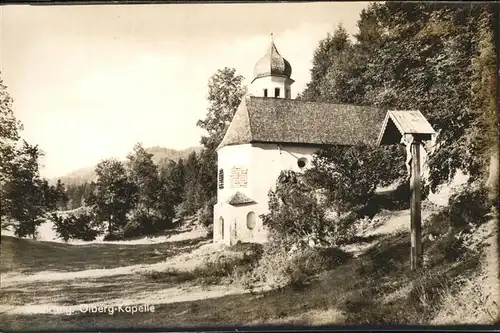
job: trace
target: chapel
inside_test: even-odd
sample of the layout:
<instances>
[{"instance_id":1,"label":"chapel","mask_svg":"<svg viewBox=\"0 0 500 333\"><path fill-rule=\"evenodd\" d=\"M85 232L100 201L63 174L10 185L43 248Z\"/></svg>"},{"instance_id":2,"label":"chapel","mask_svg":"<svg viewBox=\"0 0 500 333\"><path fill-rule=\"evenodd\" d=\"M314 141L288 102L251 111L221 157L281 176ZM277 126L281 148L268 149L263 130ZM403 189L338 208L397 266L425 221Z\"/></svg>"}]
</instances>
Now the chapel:
<instances>
[{"instance_id":1,"label":"chapel","mask_svg":"<svg viewBox=\"0 0 500 333\"><path fill-rule=\"evenodd\" d=\"M282 170L291 170L301 172L310 166L314 154L319 148L338 145L375 144L386 113L384 110L373 107L313 102L291 99L291 89L293 84L291 64L278 51L272 37L265 53L254 67L254 77L247 94L242 100L223 139L217 149L218 161L218 181L217 202L214 207L213 241L232 245L239 241L263 243L268 240L268 234L259 216L268 212L268 191L275 188L277 179Z\"/></svg>"}]
</instances>

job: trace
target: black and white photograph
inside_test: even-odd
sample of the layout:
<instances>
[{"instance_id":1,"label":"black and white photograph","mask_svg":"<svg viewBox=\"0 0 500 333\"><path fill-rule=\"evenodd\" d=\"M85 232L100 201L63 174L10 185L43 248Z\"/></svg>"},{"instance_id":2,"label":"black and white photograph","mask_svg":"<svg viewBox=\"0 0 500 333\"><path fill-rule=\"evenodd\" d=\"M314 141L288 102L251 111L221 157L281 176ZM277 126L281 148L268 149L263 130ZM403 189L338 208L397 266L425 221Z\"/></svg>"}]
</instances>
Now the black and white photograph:
<instances>
[{"instance_id":1,"label":"black and white photograph","mask_svg":"<svg viewBox=\"0 0 500 333\"><path fill-rule=\"evenodd\" d=\"M382 325L441 327L500 325L500 290L498 229L500 5L492 2L266 2L126 3L104 1L89 3L7 3L0 6L0 331L233 330L374 327Z\"/></svg>"}]
</instances>

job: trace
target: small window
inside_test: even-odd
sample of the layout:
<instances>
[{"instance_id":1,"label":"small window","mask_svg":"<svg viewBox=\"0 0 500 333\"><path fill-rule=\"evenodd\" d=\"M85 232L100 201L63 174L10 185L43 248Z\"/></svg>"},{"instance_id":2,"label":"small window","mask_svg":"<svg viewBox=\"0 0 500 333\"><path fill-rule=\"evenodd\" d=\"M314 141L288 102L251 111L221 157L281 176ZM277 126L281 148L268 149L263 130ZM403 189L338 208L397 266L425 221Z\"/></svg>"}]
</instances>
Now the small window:
<instances>
[{"instance_id":1,"label":"small window","mask_svg":"<svg viewBox=\"0 0 500 333\"><path fill-rule=\"evenodd\" d=\"M256 214L253 212L249 212L247 215L247 228L251 230L255 228L256 224Z\"/></svg>"},{"instance_id":2,"label":"small window","mask_svg":"<svg viewBox=\"0 0 500 333\"><path fill-rule=\"evenodd\" d=\"M264 89L264 97L268 97L268 89Z\"/></svg>"},{"instance_id":3,"label":"small window","mask_svg":"<svg viewBox=\"0 0 500 333\"><path fill-rule=\"evenodd\" d=\"M280 88L275 88L275 96L277 99L280 95Z\"/></svg>"},{"instance_id":4,"label":"small window","mask_svg":"<svg viewBox=\"0 0 500 333\"><path fill-rule=\"evenodd\" d=\"M300 158L297 162L298 167L302 169L303 168L307 165L306 164L307 160L304 158Z\"/></svg>"},{"instance_id":5,"label":"small window","mask_svg":"<svg viewBox=\"0 0 500 333\"><path fill-rule=\"evenodd\" d=\"M224 174L223 169L220 169L219 172L219 178L218 187L219 189L223 189L224 187Z\"/></svg>"},{"instance_id":6,"label":"small window","mask_svg":"<svg viewBox=\"0 0 500 333\"><path fill-rule=\"evenodd\" d=\"M220 216L219 221L219 233L221 237L221 239L224 239L224 220L222 216Z\"/></svg>"}]
</instances>

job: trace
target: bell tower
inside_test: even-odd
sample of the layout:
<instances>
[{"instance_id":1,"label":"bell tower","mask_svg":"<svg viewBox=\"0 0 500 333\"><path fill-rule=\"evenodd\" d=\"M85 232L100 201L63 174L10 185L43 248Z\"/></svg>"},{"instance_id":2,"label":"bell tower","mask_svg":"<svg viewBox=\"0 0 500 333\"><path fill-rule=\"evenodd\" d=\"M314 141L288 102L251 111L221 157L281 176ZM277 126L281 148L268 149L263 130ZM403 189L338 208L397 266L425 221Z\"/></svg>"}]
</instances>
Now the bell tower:
<instances>
[{"instance_id":1,"label":"bell tower","mask_svg":"<svg viewBox=\"0 0 500 333\"><path fill-rule=\"evenodd\" d=\"M258 97L279 98L291 99L291 85L295 82L290 78L292 70L290 63L284 58L279 53L274 42L273 35L271 32L271 41L264 56L256 63L254 70L254 78L251 84L251 95Z\"/></svg>"}]
</instances>

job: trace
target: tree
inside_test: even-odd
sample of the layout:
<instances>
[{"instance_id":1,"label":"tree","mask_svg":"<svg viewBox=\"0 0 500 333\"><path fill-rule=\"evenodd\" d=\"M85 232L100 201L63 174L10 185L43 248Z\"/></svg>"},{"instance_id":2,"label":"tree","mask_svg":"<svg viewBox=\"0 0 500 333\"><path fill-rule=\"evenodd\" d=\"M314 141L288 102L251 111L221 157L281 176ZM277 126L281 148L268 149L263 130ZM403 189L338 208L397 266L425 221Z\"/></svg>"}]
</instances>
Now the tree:
<instances>
[{"instance_id":1,"label":"tree","mask_svg":"<svg viewBox=\"0 0 500 333\"><path fill-rule=\"evenodd\" d=\"M352 62L352 45L346 30L340 23L333 35L329 33L325 39L321 40L314 53L313 60L313 66L311 70L311 81L307 84L306 88L300 97L301 99L319 101L342 103L352 102L351 99L353 96L347 89L351 76L354 77L354 73L350 73L350 65Z\"/></svg>"},{"instance_id":2,"label":"tree","mask_svg":"<svg viewBox=\"0 0 500 333\"><path fill-rule=\"evenodd\" d=\"M13 101L7 90L7 88L4 84L0 73L0 199L3 203L0 207L0 220L2 220L2 227L6 227L5 220L6 214L5 207L9 205L5 190L6 190L6 183L12 178L12 172L13 162L16 158L16 145L20 138L19 133L22 129L22 125L15 117L12 108Z\"/></svg>"},{"instance_id":3,"label":"tree","mask_svg":"<svg viewBox=\"0 0 500 333\"><path fill-rule=\"evenodd\" d=\"M138 214L150 219L154 214L157 203L160 186L159 181L159 174L157 166L153 163L153 154L148 153L139 142L134 147L133 153L129 154L127 158L128 160L126 167L129 181L135 184L137 191L137 201L135 209Z\"/></svg>"},{"instance_id":4,"label":"tree","mask_svg":"<svg viewBox=\"0 0 500 333\"><path fill-rule=\"evenodd\" d=\"M137 201L137 186L128 179L125 167L122 162L112 159L108 159L99 163L96 168L97 180L93 185L94 189L87 199L87 203L91 206L97 220L102 223L107 223L107 237L114 237L118 238L122 237L123 229L128 220L127 217L128 213L134 208Z\"/></svg>"},{"instance_id":5,"label":"tree","mask_svg":"<svg viewBox=\"0 0 500 333\"><path fill-rule=\"evenodd\" d=\"M197 121L197 126L205 130L207 134L201 138L201 142L204 148L200 154L198 160L197 183L191 183L189 186L189 194L187 194L194 202L193 210L197 210L202 208L206 211L212 212L212 207L209 207L216 197L217 189L217 156L215 150L222 140L232 119L246 92L246 87L243 86L243 76L236 74L236 70L227 67L218 70L215 74L210 77L208 84L208 96L209 106L205 119ZM205 216L205 220L211 218Z\"/></svg>"},{"instance_id":6,"label":"tree","mask_svg":"<svg viewBox=\"0 0 500 333\"><path fill-rule=\"evenodd\" d=\"M84 213L78 216L71 214L65 217L61 217L54 213L52 214L53 228L57 235L61 238L66 242L70 239L80 239L86 241L90 241L94 240L100 233L99 228L95 228L95 222L91 214Z\"/></svg>"},{"instance_id":7,"label":"tree","mask_svg":"<svg viewBox=\"0 0 500 333\"><path fill-rule=\"evenodd\" d=\"M222 139L246 91L242 84L244 77L236 74L236 70L233 68L225 68L217 70L217 72L210 77L208 84L208 100L210 104L205 119L197 121L197 125L206 131L207 135L202 137L201 142L205 148L214 151Z\"/></svg>"},{"instance_id":8,"label":"tree","mask_svg":"<svg viewBox=\"0 0 500 333\"><path fill-rule=\"evenodd\" d=\"M488 89L478 89L473 87L484 86L484 78L489 76L480 75L478 55L483 59L482 68L486 69L491 58L485 50L492 45L490 18L491 14L491 6L436 3L387 3L370 7L365 18L375 19L382 32L380 40L365 72L365 78L372 77L364 99L366 104L402 109L419 109L438 132L436 148L430 157L430 184L433 189L453 176L458 169L467 170L472 181L480 176L483 164L473 143L473 138L478 131L478 120L488 109L483 106L493 102L478 103L477 91L483 91L481 95L490 101L494 98Z\"/></svg>"},{"instance_id":9,"label":"tree","mask_svg":"<svg viewBox=\"0 0 500 333\"><path fill-rule=\"evenodd\" d=\"M166 168L162 170L162 182L164 189L168 194L169 198L169 202L171 202L173 206L177 206L182 202L184 198L185 178L185 168L184 161L181 157L177 162L174 161L170 161Z\"/></svg>"},{"instance_id":10,"label":"tree","mask_svg":"<svg viewBox=\"0 0 500 333\"><path fill-rule=\"evenodd\" d=\"M186 161L185 167L185 177L184 198L183 202L185 214L194 214L197 210L203 206L203 192L202 184L200 178L200 162L195 152L192 152L188 157Z\"/></svg>"},{"instance_id":11,"label":"tree","mask_svg":"<svg viewBox=\"0 0 500 333\"><path fill-rule=\"evenodd\" d=\"M344 213L351 211L358 213L364 212L378 186L386 186L405 176L404 160L403 155L395 151L399 147L380 148L358 144L353 146L336 146L326 149L320 150L313 159L313 167L305 172L306 179L317 188L325 190L326 195L337 212Z\"/></svg>"},{"instance_id":12,"label":"tree","mask_svg":"<svg viewBox=\"0 0 500 333\"><path fill-rule=\"evenodd\" d=\"M62 210L68 209L69 197L68 197L66 188L64 184L59 178L55 187L55 195L57 199L57 207Z\"/></svg>"},{"instance_id":13,"label":"tree","mask_svg":"<svg viewBox=\"0 0 500 333\"><path fill-rule=\"evenodd\" d=\"M493 5L402 2L371 3L362 13L358 22L359 33L355 35L356 43L340 52L335 52L336 36L330 36L321 42L314 56L310 82L303 94L302 98L319 101L324 100L337 103L351 103L396 109L419 109L438 133L436 145L429 158L430 174L429 181L432 189L453 177L458 169L467 170L473 181L480 178L486 169L485 158L497 145L498 132L494 113L495 94L490 87L494 73L493 42L491 25ZM341 41L345 40L340 30L338 36Z\"/></svg>"},{"instance_id":14,"label":"tree","mask_svg":"<svg viewBox=\"0 0 500 333\"><path fill-rule=\"evenodd\" d=\"M37 146L31 146L25 140L22 147L16 153L16 159L10 163L10 176L5 183L4 188L4 194L6 199L3 203L3 214L13 220L13 224L16 236L20 237L31 236L34 240L36 237L36 228L44 222L43 216L48 210L53 209L54 197L48 184L39 177L39 169L38 160L42 153Z\"/></svg>"}]
</instances>

